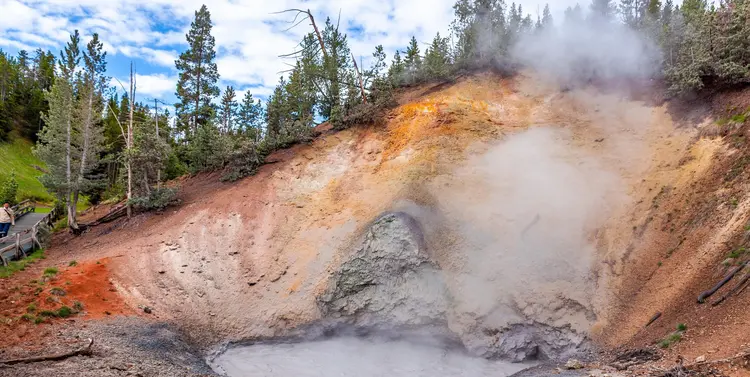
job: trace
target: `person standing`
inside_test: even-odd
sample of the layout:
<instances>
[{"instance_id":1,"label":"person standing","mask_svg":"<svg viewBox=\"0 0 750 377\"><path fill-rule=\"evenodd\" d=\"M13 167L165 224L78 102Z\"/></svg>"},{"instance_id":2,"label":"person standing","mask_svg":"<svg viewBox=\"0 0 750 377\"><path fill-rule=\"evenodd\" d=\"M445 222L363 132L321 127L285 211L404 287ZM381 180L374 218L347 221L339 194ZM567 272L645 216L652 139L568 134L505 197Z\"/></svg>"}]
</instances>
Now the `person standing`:
<instances>
[{"instance_id":1,"label":"person standing","mask_svg":"<svg viewBox=\"0 0 750 377\"><path fill-rule=\"evenodd\" d=\"M0 210L0 238L6 237L12 225L16 224L14 222L15 218L13 211L10 207L9 203L5 202Z\"/></svg>"}]
</instances>

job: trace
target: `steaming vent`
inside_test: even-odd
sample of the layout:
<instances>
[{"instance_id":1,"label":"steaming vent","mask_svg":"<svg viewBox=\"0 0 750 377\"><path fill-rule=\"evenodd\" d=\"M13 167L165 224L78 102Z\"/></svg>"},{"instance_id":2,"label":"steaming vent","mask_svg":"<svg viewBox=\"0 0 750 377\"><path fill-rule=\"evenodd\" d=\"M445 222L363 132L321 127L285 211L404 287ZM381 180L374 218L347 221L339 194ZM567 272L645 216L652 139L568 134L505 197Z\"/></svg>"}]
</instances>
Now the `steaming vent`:
<instances>
[{"instance_id":1,"label":"steaming vent","mask_svg":"<svg viewBox=\"0 0 750 377\"><path fill-rule=\"evenodd\" d=\"M462 311L456 304L455 291L449 288L448 282L457 278L449 271L443 270L427 249L426 235L419 220L406 212L389 212L380 216L371 225L348 258L330 278L328 288L317 300L330 336L352 335L384 336L419 343L433 343L445 348L455 348L483 358L508 360L516 362L562 358L584 350L588 347L585 336L572 329L570 324L546 323L524 316L519 306L511 309L517 312L516 320L501 326L492 325L497 318L479 316L475 313ZM558 310L585 311L582 305L571 300Z\"/></svg>"}]
</instances>

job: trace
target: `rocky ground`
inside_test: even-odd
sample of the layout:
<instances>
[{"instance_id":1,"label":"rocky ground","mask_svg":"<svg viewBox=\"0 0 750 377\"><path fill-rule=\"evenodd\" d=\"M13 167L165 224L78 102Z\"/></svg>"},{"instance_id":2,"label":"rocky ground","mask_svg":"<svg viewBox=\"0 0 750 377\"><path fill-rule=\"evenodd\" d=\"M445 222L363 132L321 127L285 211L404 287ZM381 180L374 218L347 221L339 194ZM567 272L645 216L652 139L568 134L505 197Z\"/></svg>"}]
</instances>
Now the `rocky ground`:
<instances>
[{"instance_id":1,"label":"rocky ground","mask_svg":"<svg viewBox=\"0 0 750 377\"><path fill-rule=\"evenodd\" d=\"M188 344L175 328L167 324L136 317L120 317L107 320L58 324L55 334L46 337L44 349L33 353L26 350L7 350L2 354L5 360L60 354L64 354L86 345L91 338L94 342L91 355L77 356L58 361L49 361L8 365L0 364L0 376L15 377L53 376L68 377L78 377L89 376L93 377L136 376L148 377L167 376L213 376L212 372L201 357L199 352Z\"/></svg>"}]
</instances>

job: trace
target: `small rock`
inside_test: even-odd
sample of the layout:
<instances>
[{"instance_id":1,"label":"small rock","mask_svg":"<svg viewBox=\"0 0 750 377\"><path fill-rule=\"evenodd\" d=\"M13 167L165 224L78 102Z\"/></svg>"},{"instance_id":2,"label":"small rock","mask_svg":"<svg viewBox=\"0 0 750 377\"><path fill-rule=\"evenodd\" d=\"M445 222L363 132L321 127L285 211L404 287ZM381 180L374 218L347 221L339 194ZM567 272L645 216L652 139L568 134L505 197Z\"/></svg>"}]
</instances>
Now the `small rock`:
<instances>
[{"instance_id":1,"label":"small rock","mask_svg":"<svg viewBox=\"0 0 750 377\"><path fill-rule=\"evenodd\" d=\"M576 370L584 368L583 364L578 360L574 359L570 359L566 362L565 367L565 369L570 370Z\"/></svg>"},{"instance_id":2,"label":"small rock","mask_svg":"<svg viewBox=\"0 0 750 377\"><path fill-rule=\"evenodd\" d=\"M696 363L702 363L706 361L706 356L704 355L700 355L702 356L698 356L695 360Z\"/></svg>"},{"instance_id":3,"label":"small rock","mask_svg":"<svg viewBox=\"0 0 750 377\"><path fill-rule=\"evenodd\" d=\"M58 296L65 296L66 294L66 292L61 288L55 287L50 290L50 294Z\"/></svg>"},{"instance_id":4,"label":"small rock","mask_svg":"<svg viewBox=\"0 0 750 377\"><path fill-rule=\"evenodd\" d=\"M167 272L164 270L159 270L158 273L160 274L164 274Z\"/></svg>"},{"instance_id":5,"label":"small rock","mask_svg":"<svg viewBox=\"0 0 750 377\"><path fill-rule=\"evenodd\" d=\"M152 308L151 308L147 306L146 305L143 309L144 312L148 314L151 314L152 312Z\"/></svg>"},{"instance_id":6,"label":"small rock","mask_svg":"<svg viewBox=\"0 0 750 377\"><path fill-rule=\"evenodd\" d=\"M249 286L253 286L257 284L257 282L249 282L247 283Z\"/></svg>"}]
</instances>

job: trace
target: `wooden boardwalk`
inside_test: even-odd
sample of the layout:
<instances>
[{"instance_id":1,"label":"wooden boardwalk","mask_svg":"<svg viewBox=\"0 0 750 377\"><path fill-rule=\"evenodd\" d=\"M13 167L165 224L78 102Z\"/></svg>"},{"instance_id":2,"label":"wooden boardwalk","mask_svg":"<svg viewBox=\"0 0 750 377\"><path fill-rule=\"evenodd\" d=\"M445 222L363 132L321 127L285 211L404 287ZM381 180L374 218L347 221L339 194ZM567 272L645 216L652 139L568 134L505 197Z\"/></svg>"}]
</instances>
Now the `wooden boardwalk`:
<instances>
[{"instance_id":1,"label":"wooden boardwalk","mask_svg":"<svg viewBox=\"0 0 750 377\"><path fill-rule=\"evenodd\" d=\"M0 250L8 246L13 245L16 241L15 234L24 232L30 229L47 215L44 213L40 213L32 212L25 215L16 221L16 225L11 228L5 242L0 242ZM9 260L11 258L15 255L15 250L3 252L3 257ZM31 237L30 233L22 235L22 240Z\"/></svg>"}]
</instances>

